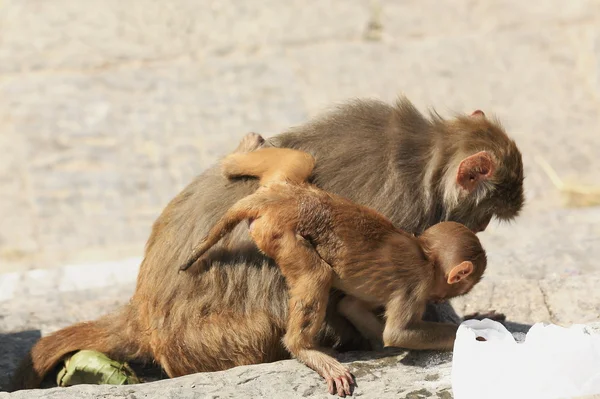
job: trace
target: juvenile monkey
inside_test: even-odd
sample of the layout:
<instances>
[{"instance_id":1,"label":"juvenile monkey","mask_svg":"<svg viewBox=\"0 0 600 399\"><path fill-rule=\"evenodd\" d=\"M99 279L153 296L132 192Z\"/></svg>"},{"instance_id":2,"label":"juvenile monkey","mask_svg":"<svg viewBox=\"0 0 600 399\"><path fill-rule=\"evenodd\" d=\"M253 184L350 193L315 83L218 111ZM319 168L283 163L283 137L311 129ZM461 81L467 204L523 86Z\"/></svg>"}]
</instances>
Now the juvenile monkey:
<instances>
[{"instance_id":1,"label":"juvenile monkey","mask_svg":"<svg viewBox=\"0 0 600 399\"><path fill-rule=\"evenodd\" d=\"M319 346L315 339L324 319L330 290L334 287L362 301L365 311L355 315L360 330L383 338L384 345L414 349L452 349L458 326L451 324L421 321L427 300L439 301L465 294L481 279L486 267L486 255L475 234L463 225L453 222L442 222L427 229L418 237L398 229L385 217L373 210L303 182L311 175L314 162L307 153L286 149L264 148L251 153L230 155L222 162L226 176L249 175L259 177L261 186L256 192L234 204L216 224L180 270L186 270L244 219L250 221L250 235L260 250L275 261L282 271L290 291L289 314L284 343L293 355L326 379L330 394L349 395L353 380L348 370ZM384 329L369 309L385 306L386 323Z\"/></svg>"},{"instance_id":2,"label":"juvenile monkey","mask_svg":"<svg viewBox=\"0 0 600 399\"><path fill-rule=\"evenodd\" d=\"M41 339L33 348L16 372L11 389L33 388L69 352L84 349L98 350L117 360L146 359L160 364L171 378L201 371L216 371L242 365L281 360L289 355L281 343L288 317L288 290L278 267L273 261L259 252L251 241L244 225L239 226L213 249L209 270L201 272L192 267L189 278L179 278L175 271L195 245L235 202L254 192L259 184L253 179L230 180L223 177L219 166L215 166L203 172L169 203L155 222L147 242L133 298L121 310L97 320L73 325ZM391 105L375 100L353 100L268 140L262 146L297 149L307 152L318 160L310 181L320 188L376 210L400 228L417 234L440 221L456 221L475 231L484 230L491 218L510 220L517 216L523 205L523 166L519 150L498 122L478 112L445 120L436 114L424 116L405 98ZM346 350L368 348L368 342L337 310L337 297L331 295L325 322L319 333L319 341L323 346Z\"/></svg>"}]
</instances>

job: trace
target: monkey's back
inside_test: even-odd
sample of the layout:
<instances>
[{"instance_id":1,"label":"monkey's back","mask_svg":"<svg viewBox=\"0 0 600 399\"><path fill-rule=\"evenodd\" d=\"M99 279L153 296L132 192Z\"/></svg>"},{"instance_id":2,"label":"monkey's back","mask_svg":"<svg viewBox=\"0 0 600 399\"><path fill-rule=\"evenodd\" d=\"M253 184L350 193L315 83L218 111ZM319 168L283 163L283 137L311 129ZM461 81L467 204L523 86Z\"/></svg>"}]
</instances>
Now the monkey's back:
<instances>
[{"instance_id":1,"label":"monkey's back","mask_svg":"<svg viewBox=\"0 0 600 399\"><path fill-rule=\"evenodd\" d=\"M276 183L258 190L257 194L264 197L262 214L268 217L270 222L277 224L282 228L292 229L311 243L321 258L332 267L336 275L335 286L345 292L367 301L383 305L389 300L390 296L400 288L422 283L424 274L428 273L425 269L428 263L418 242L412 235L398 229L386 218L374 210L308 184L301 185L282 183ZM430 275L424 279L429 281Z\"/></svg>"},{"instance_id":2,"label":"monkey's back","mask_svg":"<svg viewBox=\"0 0 600 399\"><path fill-rule=\"evenodd\" d=\"M397 230L389 220L374 210L332 193L322 190L312 184L292 184L285 182L274 182L260 188L252 195L256 198L253 202L261 209L260 213L261 217L269 217L273 223L287 226L306 238L322 250L333 254L336 248L343 246L343 241L349 241L373 244Z\"/></svg>"}]
</instances>

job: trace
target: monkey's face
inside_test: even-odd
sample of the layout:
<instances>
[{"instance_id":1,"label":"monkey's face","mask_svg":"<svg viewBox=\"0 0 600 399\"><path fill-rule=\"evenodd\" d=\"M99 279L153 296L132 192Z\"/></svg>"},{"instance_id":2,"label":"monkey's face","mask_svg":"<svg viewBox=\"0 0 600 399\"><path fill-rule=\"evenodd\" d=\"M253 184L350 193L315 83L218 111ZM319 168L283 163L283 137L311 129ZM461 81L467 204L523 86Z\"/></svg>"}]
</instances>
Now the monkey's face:
<instances>
[{"instance_id":1,"label":"monkey's face","mask_svg":"<svg viewBox=\"0 0 600 399\"><path fill-rule=\"evenodd\" d=\"M462 207L458 207L453 210L447 215L446 220L460 223L466 226L471 231L474 233L485 231L491 220L496 215L491 204L481 203L478 204L474 203L469 206Z\"/></svg>"},{"instance_id":2,"label":"monkey's face","mask_svg":"<svg viewBox=\"0 0 600 399\"><path fill-rule=\"evenodd\" d=\"M441 222L429 228L419 237L429 259L433 261L436 271L436 282L430 294L429 300L435 302L442 302L448 299L467 294L481 279L487 266L487 256L477 236L465 226L459 223L451 222Z\"/></svg>"},{"instance_id":3,"label":"monkey's face","mask_svg":"<svg viewBox=\"0 0 600 399\"><path fill-rule=\"evenodd\" d=\"M446 193L446 220L461 222L474 232L484 231L493 217L503 221L510 221L518 215L524 204L523 182L524 178L522 156L515 142L508 137L498 121L486 117L480 110L469 117L459 118L451 127L453 141L450 145L455 157L451 162L455 175L448 177L453 179L452 186L446 186L450 193ZM453 195L451 187L456 190Z\"/></svg>"},{"instance_id":4,"label":"monkey's face","mask_svg":"<svg viewBox=\"0 0 600 399\"><path fill-rule=\"evenodd\" d=\"M477 233L485 230L493 217L502 221L509 221L518 216L524 204L523 177L522 165L519 161L516 166L509 168L502 167L496 168L488 180L481 179L474 187L472 191L468 192L460 186L458 186L459 193L456 202L448 208L445 220L458 222L463 224L473 232Z\"/></svg>"},{"instance_id":5,"label":"monkey's face","mask_svg":"<svg viewBox=\"0 0 600 399\"><path fill-rule=\"evenodd\" d=\"M439 288L435 290L429 298L429 302L437 304L443 303L450 299L462 296L470 292L471 290L477 282L475 278L467 278L457 283L453 284L449 284L445 281L441 282Z\"/></svg>"},{"instance_id":6,"label":"monkey's face","mask_svg":"<svg viewBox=\"0 0 600 399\"><path fill-rule=\"evenodd\" d=\"M484 198L477 200L466 200L466 206L457 208L449 214L447 220L460 222L475 233L485 231L493 217L494 218L501 221L510 221L517 217L524 204L524 197L522 183L514 184L512 188L505 185L501 185L489 187Z\"/></svg>"},{"instance_id":7,"label":"monkey's face","mask_svg":"<svg viewBox=\"0 0 600 399\"><path fill-rule=\"evenodd\" d=\"M447 292L444 300L446 300L462 296L468 294L472 289L477 282L475 278L467 278L462 281L458 283L454 284L447 284Z\"/></svg>"}]
</instances>

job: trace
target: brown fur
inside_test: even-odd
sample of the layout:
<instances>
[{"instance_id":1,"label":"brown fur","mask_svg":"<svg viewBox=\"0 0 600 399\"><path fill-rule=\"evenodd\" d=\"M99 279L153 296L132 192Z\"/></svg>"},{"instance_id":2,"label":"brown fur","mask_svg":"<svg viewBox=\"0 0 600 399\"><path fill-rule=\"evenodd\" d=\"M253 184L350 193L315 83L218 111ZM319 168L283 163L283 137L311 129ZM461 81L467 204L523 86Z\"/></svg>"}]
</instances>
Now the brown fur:
<instances>
[{"instance_id":1,"label":"brown fur","mask_svg":"<svg viewBox=\"0 0 600 399\"><path fill-rule=\"evenodd\" d=\"M215 166L205 171L171 201L153 225L140 269L135 293L129 304L115 317L114 326L97 325L109 331L121 331L128 334L126 341L131 348L123 351L123 358L135 353L160 363L173 376L203 371L215 371L242 364L266 362L285 358L288 354L279 342L284 333L288 312L288 291L280 272L273 262L259 252L249 238L246 226L240 225L211 251L210 269L204 272L192 269L190 278L178 278L175 266L183 263L193 247L236 201L254 192L259 184L253 179L243 178L231 181L223 177L219 167ZM442 120L435 115L428 119L416 110L408 100L402 98L395 106L372 100L357 100L269 140L263 145L304 150L315 157L316 165L311 179L318 187L379 211L397 226L411 232L420 232L441 220L454 220L477 230L494 216L506 219L516 216L523 203L521 154L499 125L487 119ZM58 340L59 334L42 338L31 353L33 359L24 363L15 376L13 389L36 387L55 359L77 348L88 349L83 330L81 336L74 333L70 343ZM333 290L319 335L320 344L340 350L369 348L368 341L336 310L341 294ZM460 158L482 150L489 152L496 164L495 174L475 192L467 193L454 184ZM248 331L241 331L255 319L265 324ZM111 338L102 344L120 347L120 340ZM42 349L52 346L53 352Z\"/></svg>"},{"instance_id":2,"label":"brown fur","mask_svg":"<svg viewBox=\"0 0 600 399\"><path fill-rule=\"evenodd\" d=\"M302 181L299 176L309 176L311 172L298 162L304 154L295 150L264 148L251 153L230 155L223 163L226 175L251 175L261 178L261 187L253 194L238 201L213 228L181 269L186 270L238 224L245 219L251 222L250 233L258 248L277 263L286 279L290 292L289 318L284 343L293 355L326 378L331 394L335 390L341 396L349 395L352 378L341 364L318 347L316 337L324 318L330 289L334 287L366 304L364 314L379 306L386 306L386 325L382 332L384 344L412 349L451 349L455 338L457 325L422 322L421 318L428 300L443 300L465 294L479 281L486 267L486 255L475 234L464 226L453 222L443 222L428 228L419 238L395 228L391 222L375 211L319 189ZM369 328L376 331L378 322L373 321ZM281 168L281 160L290 160L289 164ZM277 175L280 179L264 179ZM308 160L310 168L315 163Z\"/></svg>"}]
</instances>

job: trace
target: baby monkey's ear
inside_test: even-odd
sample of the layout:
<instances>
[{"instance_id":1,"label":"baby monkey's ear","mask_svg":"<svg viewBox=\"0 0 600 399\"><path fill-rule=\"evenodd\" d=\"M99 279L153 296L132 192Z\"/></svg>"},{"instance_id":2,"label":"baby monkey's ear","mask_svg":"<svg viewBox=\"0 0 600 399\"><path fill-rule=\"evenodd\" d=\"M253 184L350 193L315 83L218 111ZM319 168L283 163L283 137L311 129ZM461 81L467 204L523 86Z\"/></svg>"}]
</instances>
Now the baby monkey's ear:
<instances>
[{"instance_id":1,"label":"baby monkey's ear","mask_svg":"<svg viewBox=\"0 0 600 399\"><path fill-rule=\"evenodd\" d=\"M465 261L452 268L449 273L447 279L447 284L455 284L461 281L470 275L473 271L474 267L471 261Z\"/></svg>"}]
</instances>

